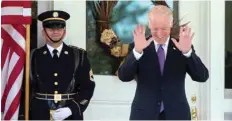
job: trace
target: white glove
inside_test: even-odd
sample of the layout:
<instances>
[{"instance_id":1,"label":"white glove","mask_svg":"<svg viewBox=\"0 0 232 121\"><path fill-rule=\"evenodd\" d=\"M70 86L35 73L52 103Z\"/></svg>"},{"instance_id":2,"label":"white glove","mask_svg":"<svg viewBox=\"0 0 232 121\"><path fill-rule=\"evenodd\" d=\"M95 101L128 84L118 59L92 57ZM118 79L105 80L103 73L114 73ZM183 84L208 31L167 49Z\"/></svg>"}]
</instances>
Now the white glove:
<instances>
[{"instance_id":1,"label":"white glove","mask_svg":"<svg viewBox=\"0 0 232 121\"><path fill-rule=\"evenodd\" d=\"M53 120L63 120L67 118L71 115L72 115L72 113L70 109L71 108L66 107L64 108L60 108L53 112L52 116Z\"/></svg>"}]
</instances>

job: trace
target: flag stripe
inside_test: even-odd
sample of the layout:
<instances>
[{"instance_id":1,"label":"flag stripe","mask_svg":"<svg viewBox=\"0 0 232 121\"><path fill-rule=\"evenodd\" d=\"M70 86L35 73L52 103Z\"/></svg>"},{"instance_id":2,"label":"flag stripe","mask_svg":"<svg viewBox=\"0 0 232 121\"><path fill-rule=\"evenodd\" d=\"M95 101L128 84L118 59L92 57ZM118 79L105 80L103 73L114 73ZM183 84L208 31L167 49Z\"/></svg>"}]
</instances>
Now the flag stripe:
<instances>
[{"instance_id":1,"label":"flag stripe","mask_svg":"<svg viewBox=\"0 0 232 121\"><path fill-rule=\"evenodd\" d=\"M9 63L9 59L10 53L6 52L8 53L6 59L5 58L6 61L3 67L1 74L1 97L2 95L1 100L6 100L7 97L3 95L5 94L3 93L5 89L7 83L8 75ZM6 102L2 101L1 102L1 111L3 112L5 108L5 107L4 103Z\"/></svg>"},{"instance_id":2,"label":"flag stripe","mask_svg":"<svg viewBox=\"0 0 232 121\"><path fill-rule=\"evenodd\" d=\"M20 103L11 119L18 119L18 114L19 114L19 107L20 107ZM22 94L20 96L23 95ZM19 98L20 99L20 97ZM22 93L22 92L21 92Z\"/></svg>"},{"instance_id":3,"label":"flag stripe","mask_svg":"<svg viewBox=\"0 0 232 121\"><path fill-rule=\"evenodd\" d=\"M8 64L9 66L8 70L9 78L7 78L8 81L6 87L5 85L5 90L4 90L1 103L2 107L2 111L4 110L5 112L6 108L6 105L7 107L6 102L8 95L9 97L9 92L20 71L23 69L25 57L25 53L24 50L25 48L20 47L12 37L15 37L14 34L18 32L12 32L11 30L11 33L6 32L5 30L9 30L9 29L9 27L4 26L6 27L4 28L8 28L8 29L3 29L2 27L2 35L3 43L6 42L10 44L8 45L11 45L10 53L9 58L13 58L12 57L13 52L17 53L18 56L19 54L21 58L19 59L22 61L19 61L13 66L16 68L11 71L10 70L11 63ZM11 59L8 61L12 62ZM19 25L20 26L24 27L25 26ZM15 38L16 40L18 39L16 38ZM14 59L16 59L15 56ZM5 116L4 120L6 118ZM13 28L14 28L14 27L10 27ZM10 73L13 72L15 73ZM9 24L8 26L10 26ZM16 28L17 28L16 26L15 29ZM7 113L6 115L8 115ZM10 35L11 34L13 35Z\"/></svg>"},{"instance_id":4,"label":"flag stripe","mask_svg":"<svg viewBox=\"0 0 232 121\"><path fill-rule=\"evenodd\" d=\"M17 74L16 76L14 75L18 73L15 73L16 70L14 69L19 67L17 66L16 68L16 64L18 64L17 62L19 58L18 56L11 56L10 54L9 61L7 75L6 80L7 78L7 82L8 81L3 93L3 97L1 101L1 102L3 105L2 109L3 108L4 111L6 109L5 105L6 106L7 95L8 96L10 95L8 95L11 88L14 82L17 77ZM14 51L9 52L11 53ZM11 72L15 71L14 72L14 73Z\"/></svg>"},{"instance_id":5,"label":"flag stripe","mask_svg":"<svg viewBox=\"0 0 232 121\"><path fill-rule=\"evenodd\" d=\"M18 15L23 16L21 15L26 16L30 16L31 14L31 8L16 7L4 7L0 10L2 10L1 13L2 16L6 16L7 14L7 16L12 15Z\"/></svg>"},{"instance_id":6,"label":"flag stripe","mask_svg":"<svg viewBox=\"0 0 232 121\"><path fill-rule=\"evenodd\" d=\"M3 8L1 8L2 14L1 16L2 22L0 23L5 24L31 24L31 2L29 1L2 1L1 7Z\"/></svg>"},{"instance_id":7,"label":"flag stripe","mask_svg":"<svg viewBox=\"0 0 232 121\"><path fill-rule=\"evenodd\" d=\"M4 116L5 114L5 120L10 120L10 117L12 117L16 110L20 102L21 86L17 86L20 85L22 85L23 71L22 69L16 80L15 81L14 86L13 84L11 91L10 89L9 95L10 95L12 96L8 96L7 100L9 100L9 102L6 102L6 107L10 107L7 109L5 109L6 114L5 112ZM17 92L19 93L14 93ZM9 110L10 109L12 110Z\"/></svg>"},{"instance_id":8,"label":"flag stripe","mask_svg":"<svg viewBox=\"0 0 232 121\"><path fill-rule=\"evenodd\" d=\"M6 32L7 32L9 36L8 36L9 38L7 39L8 41L11 40L11 44L15 44L12 42L16 42L18 45L12 46L13 47L17 47L19 49L23 49L24 52L25 48L25 38L21 35L25 35L25 31L21 31L23 30L19 31L15 30L12 25L2 25L2 27L5 31ZM21 25L17 25L20 26L24 27ZM16 41L13 40L18 40ZM19 28L21 27L17 27Z\"/></svg>"},{"instance_id":9,"label":"flag stripe","mask_svg":"<svg viewBox=\"0 0 232 121\"><path fill-rule=\"evenodd\" d=\"M15 42L11 37L9 34L6 34L4 29L2 27L1 29L1 34L5 36L1 37L5 39L3 40L2 39L3 43L2 41L3 47L2 45L1 60L2 63L1 64L1 69L2 69L4 64L6 60L6 57L8 53L10 48L8 47L11 45L15 45L12 47L14 48L12 49L17 49L15 48L14 47L16 47L17 47L16 43ZM25 27L23 26L19 26L13 25L13 26L17 31L21 32L23 39L25 35ZM18 52L22 53L22 51L25 51L20 48L22 47L18 47L18 48L19 50L15 52ZM8 40L9 41L5 41L4 40ZM22 44L24 43L22 42L21 42ZM24 39L23 41L25 41Z\"/></svg>"},{"instance_id":10,"label":"flag stripe","mask_svg":"<svg viewBox=\"0 0 232 121\"><path fill-rule=\"evenodd\" d=\"M9 74L8 82L5 88L3 97L7 97L7 98L2 98L2 103L5 107L4 106L4 111L7 111L8 110L8 106L6 102L7 99L8 99L8 96L12 96L14 95L9 95L10 90L13 89L12 87L21 71L23 68L23 64L21 63L24 63L24 59L22 58L18 59L20 60L14 65L10 64L8 64L14 66L14 67L9 67L9 70L11 70L11 68L13 68L13 70L11 71L8 71L10 75ZM9 99L7 102L9 103L8 101L10 101ZM16 91L17 92L20 90ZM5 119L8 120L10 119ZM19 86L18 84L17 86ZM13 72L15 73L12 73ZM21 88L21 85L20 86ZM6 100L3 100L4 99Z\"/></svg>"},{"instance_id":11,"label":"flag stripe","mask_svg":"<svg viewBox=\"0 0 232 121\"><path fill-rule=\"evenodd\" d=\"M25 33L26 29L25 26L21 25L17 25L13 24L12 27L16 30L17 34L17 35L22 37L20 41L25 44L25 43L26 37L25 39L26 35L26 31ZM14 37L17 38L19 37Z\"/></svg>"},{"instance_id":12,"label":"flag stripe","mask_svg":"<svg viewBox=\"0 0 232 121\"><path fill-rule=\"evenodd\" d=\"M25 47L25 43L23 47L24 47L23 49L18 43L19 43L21 42L16 43L18 42L14 41L13 37L12 39L13 36L12 36L3 29L2 29L1 33L2 35L3 43L5 43L6 41L7 45L10 45L11 46L11 50L12 49L19 55L21 54L19 53L24 53L25 48ZM26 41L24 40L23 40L24 42Z\"/></svg>"},{"instance_id":13,"label":"flag stripe","mask_svg":"<svg viewBox=\"0 0 232 121\"><path fill-rule=\"evenodd\" d=\"M9 23L16 24L30 24L31 22L31 17L25 17L18 15L13 15L9 16L1 16L1 21L2 19L1 23L4 24L11 24Z\"/></svg>"},{"instance_id":14,"label":"flag stripe","mask_svg":"<svg viewBox=\"0 0 232 121\"><path fill-rule=\"evenodd\" d=\"M31 18L31 1L29 0L15 1L8 0L4 0L2 1L1 2L1 11L2 9L1 16L1 31L2 45L1 43L2 48L1 57L2 57L1 62L2 60L1 69L1 75L2 73L1 80L2 87L1 92L2 96L1 97L1 112L3 112L3 116L2 119L5 120L17 120L19 114L20 100L22 84L23 75L24 71L25 59L26 52L25 54L25 44L26 40L25 39L26 29L25 24L31 24L32 19Z\"/></svg>"},{"instance_id":15,"label":"flag stripe","mask_svg":"<svg viewBox=\"0 0 232 121\"><path fill-rule=\"evenodd\" d=\"M2 40L8 40L3 42L4 44L6 42L10 45L12 45L11 49L14 50L15 53L16 51L17 55L24 56L25 54L23 49L25 48L22 49L18 44L19 43L16 43L12 37L12 36L9 35L6 31L2 30L2 35L5 35L1 37L4 39ZM10 59L12 54L11 52ZM12 52L14 51L9 51Z\"/></svg>"},{"instance_id":16,"label":"flag stripe","mask_svg":"<svg viewBox=\"0 0 232 121\"><path fill-rule=\"evenodd\" d=\"M1 57L1 68L2 70L5 63L7 58L6 58L8 54L9 50L9 44L7 42L9 41L6 41L2 40L2 44ZM1 35L4 35L2 33L4 30L3 31L1 27Z\"/></svg>"},{"instance_id":17,"label":"flag stripe","mask_svg":"<svg viewBox=\"0 0 232 121\"><path fill-rule=\"evenodd\" d=\"M17 110L15 109L18 109L20 103L21 89L19 91L15 91L18 92L16 96L10 106L10 107L8 108L12 110L8 110L4 117L5 117L5 120L11 120L11 119ZM17 116L16 116L12 119L16 119L19 117Z\"/></svg>"},{"instance_id":18,"label":"flag stripe","mask_svg":"<svg viewBox=\"0 0 232 121\"><path fill-rule=\"evenodd\" d=\"M11 6L15 7L22 6L26 8L31 8L31 2L27 0L26 2L26 0L22 1L14 1L8 0L10 1L3 1L1 7L6 7Z\"/></svg>"}]
</instances>

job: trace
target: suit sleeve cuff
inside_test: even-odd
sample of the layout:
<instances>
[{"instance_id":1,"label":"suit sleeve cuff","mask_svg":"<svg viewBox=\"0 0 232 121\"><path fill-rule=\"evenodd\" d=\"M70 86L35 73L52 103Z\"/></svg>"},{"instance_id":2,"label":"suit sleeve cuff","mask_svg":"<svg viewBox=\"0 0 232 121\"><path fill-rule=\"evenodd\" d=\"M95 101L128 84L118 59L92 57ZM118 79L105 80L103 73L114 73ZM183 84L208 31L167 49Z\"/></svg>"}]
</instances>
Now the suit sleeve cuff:
<instances>
[{"instance_id":1,"label":"suit sleeve cuff","mask_svg":"<svg viewBox=\"0 0 232 121\"><path fill-rule=\"evenodd\" d=\"M134 57L135 55L136 60L138 60L142 57L143 53L143 51L141 54L135 51L135 47L133 50Z\"/></svg>"},{"instance_id":2,"label":"suit sleeve cuff","mask_svg":"<svg viewBox=\"0 0 232 121\"><path fill-rule=\"evenodd\" d=\"M185 57L189 58L191 56L192 50L191 48L187 53L183 54Z\"/></svg>"}]
</instances>

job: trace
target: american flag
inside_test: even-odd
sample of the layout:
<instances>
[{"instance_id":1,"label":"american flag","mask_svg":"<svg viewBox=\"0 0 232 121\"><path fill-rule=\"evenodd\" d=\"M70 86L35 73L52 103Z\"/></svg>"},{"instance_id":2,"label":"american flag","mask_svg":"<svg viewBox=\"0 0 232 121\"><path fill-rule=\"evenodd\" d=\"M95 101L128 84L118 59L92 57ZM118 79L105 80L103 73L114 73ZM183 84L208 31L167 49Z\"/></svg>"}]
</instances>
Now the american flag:
<instances>
[{"instance_id":1,"label":"american flag","mask_svg":"<svg viewBox=\"0 0 232 121\"><path fill-rule=\"evenodd\" d=\"M25 62L25 57L26 53L25 50L26 32L26 28L25 24L30 24L31 22L31 2L27 0L28 1L19 1L3 0L1 3L1 59L1 111L3 114L2 119L7 120L17 120L18 118L20 102L21 91L23 79L23 75Z\"/></svg>"}]
</instances>

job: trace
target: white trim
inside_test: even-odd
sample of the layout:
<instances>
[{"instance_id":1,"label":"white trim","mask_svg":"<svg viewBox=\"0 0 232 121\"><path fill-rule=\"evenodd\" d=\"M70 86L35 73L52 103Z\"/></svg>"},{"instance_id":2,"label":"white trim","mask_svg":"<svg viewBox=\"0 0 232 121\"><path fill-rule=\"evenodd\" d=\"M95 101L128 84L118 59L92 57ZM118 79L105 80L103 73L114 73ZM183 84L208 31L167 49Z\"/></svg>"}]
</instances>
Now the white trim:
<instances>
[{"instance_id":1,"label":"white trim","mask_svg":"<svg viewBox=\"0 0 232 121\"><path fill-rule=\"evenodd\" d=\"M224 99L223 104L222 102L223 110L224 112L222 113L229 112L231 113L232 111L232 107L231 109L232 105L232 100L230 99Z\"/></svg>"},{"instance_id":2,"label":"white trim","mask_svg":"<svg viewBox=\"0 0 232 121\"><path fill-rule=\"evenodd\" d=\"M225 56L224 58L225 44L225 40L224 42L225 34L225 1L223 0L221 1L211 1L210 11L211 17L210 15L211 20L210 27L211 32L210 41L210 61L210 89L210 108L211 106L210 113L210 120L224 120L223 102L224 98L224 62Z\"/></svg>"},{"instance_id":3,"label":"white trim","mask_svg":"<svg viewBox=\"0 0 232 121\"><path fill-rule=\"evenodd\" d=\"M208 69L209 71L210 67L209 61L210 55L209 57L210 48L210 44L209 46L210 40L210 19L210 1L200 1L199 8L200 8L199 22L199 26L200 30L199 33L201 37L200 36L200 41L201 43L199 49L201 53L201 58L203 62ZM203 84L199 84L199 98L200 96L199 105L199 116L200 120L205 120L209 119L210 115L210 79L208 79L206 83Z\"/></svg>"}]
</instances>

